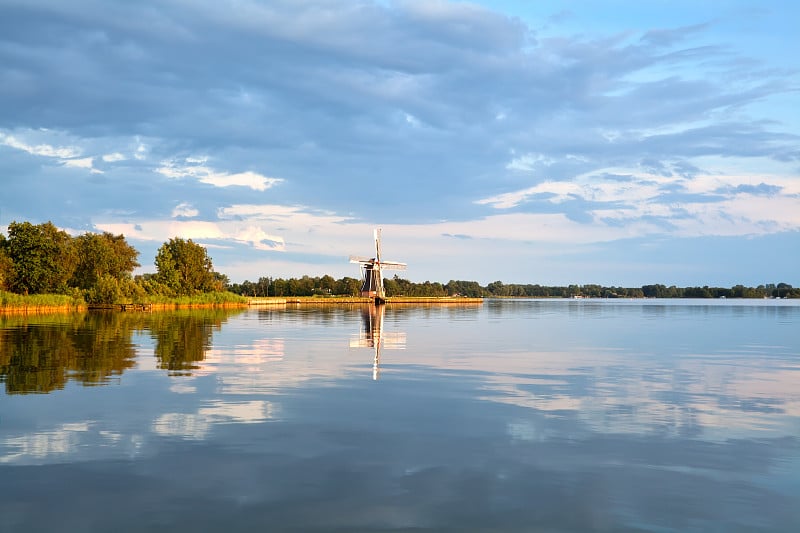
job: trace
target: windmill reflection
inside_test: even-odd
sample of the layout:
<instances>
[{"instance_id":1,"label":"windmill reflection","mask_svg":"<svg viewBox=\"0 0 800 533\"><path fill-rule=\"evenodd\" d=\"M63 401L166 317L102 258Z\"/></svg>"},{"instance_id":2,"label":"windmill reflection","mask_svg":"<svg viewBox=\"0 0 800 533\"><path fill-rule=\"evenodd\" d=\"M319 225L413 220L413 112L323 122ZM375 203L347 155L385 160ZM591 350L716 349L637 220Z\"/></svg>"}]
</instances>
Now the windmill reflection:
<instances>
[{"instance_id":1,"label":"windmill reflection","mask_svg":"<svg viewBox=\"0 0 800 533\"><path fill-rule=\"evenodd\" d=\"M362 308L361 312L362 318L362 328L357 338L353 337L350 341L350 348L371 348L374 350L373 369L373 380L379 379L379 371L380 355L381 349L405 349L406 343L406 332L383 332L383 321L385 310L385 305L378 305L372 304Z\"/></svg>"}]
</instances>

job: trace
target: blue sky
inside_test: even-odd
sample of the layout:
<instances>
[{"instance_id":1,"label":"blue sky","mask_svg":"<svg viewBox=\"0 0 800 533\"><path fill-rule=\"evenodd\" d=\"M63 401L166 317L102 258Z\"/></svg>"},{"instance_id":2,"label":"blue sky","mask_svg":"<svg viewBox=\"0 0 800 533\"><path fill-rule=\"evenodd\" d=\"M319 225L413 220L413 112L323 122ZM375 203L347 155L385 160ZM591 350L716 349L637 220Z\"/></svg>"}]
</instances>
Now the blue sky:
<instances>
[{"instance_id":1,"label":"blue sky","mask_svg":"<svg viewBox=\"0 0 800 533\"><path fill-rule=\"evenodd\" d=\"M550 284L665 285L800 283L800 36L795 27L800 8L794 1L594 1L510 2L295 0L269 1L0 1L0 230L13 220L48 221L76 234L91 230L121 233L141 252L142 271L154 271L155 250L170 237L191 238L207 247L217 270L236 280L305 275L358 276L347 256L372 254L372 228L382 227L384 257L410 264L403 276L415 281L456 279Z\"/></svg>"}]
</instances>

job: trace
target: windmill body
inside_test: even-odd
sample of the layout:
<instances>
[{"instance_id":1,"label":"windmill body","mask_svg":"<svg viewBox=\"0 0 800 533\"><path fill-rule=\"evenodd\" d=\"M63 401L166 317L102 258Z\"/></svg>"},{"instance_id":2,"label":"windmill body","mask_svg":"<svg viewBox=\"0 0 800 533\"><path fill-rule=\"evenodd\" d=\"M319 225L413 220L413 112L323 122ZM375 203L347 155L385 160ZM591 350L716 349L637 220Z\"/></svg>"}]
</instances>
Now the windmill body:
<instances>
[{"instance_id":1,"label":"windmill body","mask_svg":"<svg viewBox=\"0 0 800 533\"><path fill-rule=\"evenodd\" d=\"M383 284L382 270L406 270L407 264L391 261L383 261L381 257L380 229L374 229L374 236L376 255L372 258L368 258L353 256L350 257L350 262L360 264L362 281L361 296L366 297L373 298L376 304L381 304L385 303L385 292Z\"/></svg>"}]
</instances>

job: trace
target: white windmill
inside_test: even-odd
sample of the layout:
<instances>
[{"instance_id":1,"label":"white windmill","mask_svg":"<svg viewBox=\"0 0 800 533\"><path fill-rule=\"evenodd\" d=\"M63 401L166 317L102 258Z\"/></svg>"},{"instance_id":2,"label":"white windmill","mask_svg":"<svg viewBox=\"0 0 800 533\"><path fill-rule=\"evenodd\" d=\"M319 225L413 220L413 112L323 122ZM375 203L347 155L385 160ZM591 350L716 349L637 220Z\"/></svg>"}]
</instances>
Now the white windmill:
<instances>
[{"instance_id":1,"label":"white windmill","mask_svg":"<svg viewBox=\"0 0 800 533\"><path fill-rule=\"evenodd\" d=\"M361 296L364 297L374 298L375 304L384 304L386 298L383 283L382 274L382 270L405 270L408 266L404 263L382 260L380 240L381 229L374 229L374 236L376 252L376 256L372 258L368 258L356 256L350 256L350 262L360 264L362 279Z\"/></svg>"}]
</instances>

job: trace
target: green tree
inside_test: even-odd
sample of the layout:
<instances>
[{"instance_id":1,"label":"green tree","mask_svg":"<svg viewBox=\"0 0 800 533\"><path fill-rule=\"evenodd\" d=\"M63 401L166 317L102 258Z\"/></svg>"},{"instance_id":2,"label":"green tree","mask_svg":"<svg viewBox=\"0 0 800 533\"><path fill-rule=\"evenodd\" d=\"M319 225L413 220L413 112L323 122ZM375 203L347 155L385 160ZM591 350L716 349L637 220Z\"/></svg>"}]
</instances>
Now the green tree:
<instances>
[{"instance_id":1,"label":"green tree","mask_svg":"<svg viewBox=\"0 0 800 533\"><path fill-rule=\"evenodd\" d=\"M10 290L11 286L11 281L13 273L13 262L8 254L7 247L8 249L8 241L3 234L0 234L0 290Z\"/></svg>"},{"instance_id":2,"label":"green tree","mask_svg":"<svg viewBox=\"0 0 800 533\"><path fill-rule=\"evenodd\" d=\"M320 278L319 283L319 287L324 294L330 294L335 291L336 283L335 279L329 275L325 275Z\"/></svg>"},{"instance_id":3,"label":"green tree","mask_svg":"<svg viewBox=\"0 0 800 533\"><path fill-rule=\"evenodd\" d=\"M92 287L86 290L84 298L87 303L96 304L100 303L105 304L119 302L122 298L122 291L119 280L108 274L103 274Z\"/></svg>"},{"instance_id":4,"label":"green tree","mask_svg":"<svg viewBox=\"0 0 800 533\"><path fill-rule=\"evenodd\" d=\"M504 285L500 280L489 283L486 288L493 296L505 296L507 295L504 290Z\"/></svg>"},{"instance_id":5,"label":"green tree","mask_svg":"<svg viewBox=\"0 0 800 533\"><path fill-rule=\"evenodd\" d=\"M51 222L35 225L28 222L12 222L8 227L7 253L13 263L10 287L13 292L26 294L66 292L67 288L67 281L71 278L77 264L77 256L71 236L55 227Z\"/></svg>"},{"instance_id":6,"label":"green tree","mask_svg":"<svg viewBox=\"0 0 800 533\"><path fill-rule=\"evenodd\" d=\"M450 280L445 287L449 295L459 295L465 297L483 297L487 291L481 287L478 282L472 281Z\"/></svg>"},{"instance_id":7,"label":"green tree","mask_svg":"<svg viewBox=\"0 0 800 533\"><path fill-rule=\"evenodd\" d=\"M793 293L793 289L791 284L781 282L777 284L776 290L773 293L773 295L779 298L784 298L788 297Z\"/></svg>"},{"instance_id":8,"label":"green tree","mask_svg":"<svg viewBox=\"0 0 800 533\"><path fill-rule=\"evenodd\" d=\"M351 277L344 277L337 281L335 290L336 294L351 296L356 296L360 293L361 283L359 280Z\"/></svg>"},{"instance_id":9,"label":"green tree","mask_svg":"<svg viewBox=\"0 0 800 533\"><path fill-rule=\"evenodd\" d=\"M255 296L269 296L270 278L261 276L258 280L254 285Z\"/></svg>"},{"instance_id":10,"label":"green tree","mask_svg":"<svg viewBox=\"0 0 800 533\"><path fill-rule=\"evenodd\" d=\"M394 278L387 278L383 280L383 283L386 296L391 297L401 295L399 283L398 284L396 275Z\"/></svg>"},{"instance_id":11,"label":"green tree","mask_svg":"<svg viewBox=\"0 0 800 533\"><path fill-rule=\"evenodd\" d=\"M212 262L205 248L191 241L176 237L169 240L160 247L155 258L157 273L155 277L157 282L170 288L177 295L190 295L198 293L221 290L221 284L214 273Z\"/></svg>"},{"instance_id":12,"label":"green tree","mask_svg":"<svg viewBox=\"0 0 800 533\"><path fill-rule=\"evenodd\" d=\"M78 237L74 241L79 260L71 281L71 285L83 289L89 289L95 286L102 277L106 275L120 281L130 278L134 269L140 265L137 261L138 251L127 243L124 236L105 232L101 234L87 233Z\"/></svg>"}]
</instances>

